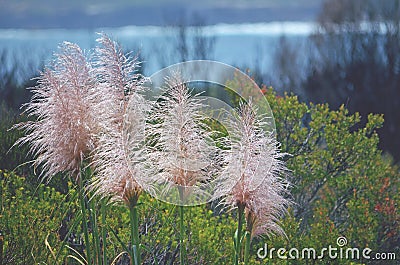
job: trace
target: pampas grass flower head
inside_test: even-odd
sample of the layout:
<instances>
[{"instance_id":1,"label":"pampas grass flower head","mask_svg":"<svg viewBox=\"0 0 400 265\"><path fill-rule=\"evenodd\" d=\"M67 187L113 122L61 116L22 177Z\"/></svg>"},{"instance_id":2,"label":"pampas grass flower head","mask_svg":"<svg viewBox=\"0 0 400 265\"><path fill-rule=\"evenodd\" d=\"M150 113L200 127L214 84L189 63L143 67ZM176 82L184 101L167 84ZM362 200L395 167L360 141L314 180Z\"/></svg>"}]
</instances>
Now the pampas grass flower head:
<instances>
[{"instance_id":1,"label":"pampas grass flower head","mask_svg":"<svg viewBox=\"0 0 400 265\"><path fill-rule=\"evenodd\" d=\"M192 95L190 90L187 86L179 73L174 73L166 79L166 85L163 89L163 93L156 107L152 113L151 120L155 121L149 130L155 143L149 153L149 159L156 169L155 175L149 177L150 182L159 184L159 188L158 192L164 200L181 205L186 205L194 203L207 197L206 190L203 185L209 182L215 173L216 167L216 159L217 149L210 137L210 133L203 121L204 118L201 111L204 106L202 99L197 95ZM171 193L176 187L179 194ZM165 196L172 196L169 199Z\"/></svg>"},{"instance_id":2,"label":"pampas grass flower head","mask_svg":"<svg viewBox=\"0 0 400 265\"><path fill-rule=\"evenodd\" d=\"M38 79L38 86L31 88L33 95L31 100L27 105L26 112L36 120L16 125L26 131L26 135L15 144L30 143L31 151L36 155L35 166L42 166L42 177L48 180L58 172L71 171L77 179L79 174L81 163L94 148L95 142L93 135L97 129L97 123L92 110L93 102L90 96L96 82L90 74L91 66L87 63L85 55L78 45L65 41L59 48L60 52L55 55L55 59L50 66L45 69Z\"/></svg>"},{"instance_id":3,"label":"pampas grass flower head","mask_svg":"<svg viewBox=\"0 0 400 265\"><path fill-rule=\"evenodd\" d=\"M267 133L263 129L263 119L255 114L255 110L251 101L247 104L241 104L237 117L231 123L232 132L230 136L231 148L225 158L225 166L220 177L223 181L219 189L219 194L227 194L223 203L229 207L240 207L245 210L248 230L252 231L252 236L275 233L278 234L285 234L278 223L279 218L284 214L289 203L287 196L287 181L283 178L287 173L287 169L281 159L285 154L280 153L278 149L278 143L272 134Z\"/></svg>"},{"instance_id":4,"label":"pampas grass flower head","mask_svg":"<svg viewBox=\"0 0 400 265\"><path fill-rule=\"evenodd\" d=\"M112 201L125 203L128 207L136 205L142 190L136 179L144 173L144 167L140 166L144 159L144 153L142 145L147 107L147 100L140 94L143 90L144 77L137 73L139 65L137 58L125 55L120 45L103 33L97 41L99 45L95 50L93 73L99 80L96 92L96 97L101 98L95 108L96 115L100 121L100 132L97 136L98 144L93 153L93 165L96 174L89 188L104 197L110 195Z\"/></svg>"}]
</instances>

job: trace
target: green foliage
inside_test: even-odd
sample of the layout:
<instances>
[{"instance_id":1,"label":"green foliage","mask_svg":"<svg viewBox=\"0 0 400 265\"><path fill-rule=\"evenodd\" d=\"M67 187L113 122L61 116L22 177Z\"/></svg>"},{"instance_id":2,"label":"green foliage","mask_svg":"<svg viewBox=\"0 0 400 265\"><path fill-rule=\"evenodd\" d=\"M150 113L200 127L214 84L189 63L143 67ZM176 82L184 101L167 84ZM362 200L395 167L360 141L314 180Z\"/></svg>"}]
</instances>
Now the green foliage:
<instances>
[{"instance_id":1,"label":"green foliage","mask_svg":"<svg viewBox=\"0 0 400 265\"><path fill-rule=\"evenodd\" d=\"M273 111L277 129L277 134L283 152L290 153L287 163L292 172L292 193L295 202L289 215L281 222L288 238L258 238L253 241L250 254L250 264L288 264L287 260L257 258L257 250L267 244L269 248L313 248L319 250L330 245L336 247L336 240L340 235L347 238L349 247L369 248L381 252L396 252L399 258L399 216L398 212L399 194L399 170L389 158L383 156L378 148L379 138L376 130L382 126L383 119L382 115L370 115L364 128L356 129L360 118L358 114L351 114L343 107L332 112L327 105L302 104L295 96L278 97L271 89L264 89L265 94ZM60 227L74 235L78 240L82 235L82 229L79 224L81 214L75 185L69 183L64 196L53 188L42 185L32 185L32 181L8 171L0 171L1 189L1 206L0 229L5 236L3 258L6 264L61 264L67 260L69 264L78 264L65 256L69 254L78 255L63 245ZM188 264L231 264L234 253L232 237L236 228L234 213L219 212L210 204L185 208L185 221ZM142 245L142 260L144 264L177 264L179 259L179 239L178 208L143 194L138 204L140 241ZM107 205L105 224L100 217L100 207L94 199L92 209L97 217L97 229L107 228L106 242L108 262L115 260L119 264L129 264L129 258L122 253L130 247L129 210L125 205ZM343 260L326 259L318 260L318 264L342 264ZM82 246L72 244L67 239L65 243L80 253ZM309 264L313 261L300 259L294 264ZM368 262L355 259L355 264ZM0 141L6 141L2 133ZM58 258L52 257L60 251Z\"/></svg>"},{"instance_id":2,"label":"green foliage","mask_svg":"<svg viewBox=\"0 0 400 265\"><path fill-rule=\"evenodd\" d=\"M188 264L227 264L231 262L233 253L232 235L235 230L235 222L233 218L226 214L217 214L211 210L209 206L203 205L194 207L185 207L185 224L187 236L187 248ZM179 238L178 207L173 205L158 201L145 193L140 199L140 203L138 207L140 219L139 221L141 236L141 241L144 250L142 254L144 264L153 264L154 260L161 264L168 264L178 262L179 258ZM123 248L116 243L117 237L123 242L129 242L129 215L127 207L119 205L110 205L108 213L107 222L110 228L114 232L109 236L110 243L114 245L110 250L111 256L116 256L123 251Z\"/></svg>"},{"instance_id":3,"label":"green foliage","mask_svg":"<svg viewBox=\"0 0 400 265\"><path fill-rule=\"evenodd\" d=\"M369 114L367 123L364 128L354 129L360 119L359 113L351 114L342 106L336 111L330 110L327 104L307 105L298 101L297 97L286 95L280 98L270 89L265 93L273 110L276 122L278 139L281 143L283 151L293 155L287 162L289 167L292 171L292 180L293 186L292 193L296 203L293 213L298 226L284 228L289 236L289 246L294 247L313 247L317 249L331 245L336 246L336 237L345 236L348 241L347 246L362 248L369 247L375 251L386 252L399 252L398 242L399 238L399 222L398 203L400 199L398 190L399 182L399 171L397 167L391 165L391 160L382 156L378 148L379 138L376 130L382 126L383 122L382 115ZM328 259L327 264L333 262Z\"/></svg>"},{"instance_id":4,"label":"green foliage","mask_svg":"<svg viewBox=\"0 0 400 265\"><path fill-rule=\"evenodd\" d=\"M42 262L53 264L52 261L51 253L46 245L56 248L60 246L60 241L58 237L58 230L66 208L65 196L56 191L52 188L41 185L35 190L32 186L28 185L25 178L18 176L11 172L0 170L1 197L0 222L0 230L4 236L3 264L35 264Z\"/></svg>"}]
</instances>

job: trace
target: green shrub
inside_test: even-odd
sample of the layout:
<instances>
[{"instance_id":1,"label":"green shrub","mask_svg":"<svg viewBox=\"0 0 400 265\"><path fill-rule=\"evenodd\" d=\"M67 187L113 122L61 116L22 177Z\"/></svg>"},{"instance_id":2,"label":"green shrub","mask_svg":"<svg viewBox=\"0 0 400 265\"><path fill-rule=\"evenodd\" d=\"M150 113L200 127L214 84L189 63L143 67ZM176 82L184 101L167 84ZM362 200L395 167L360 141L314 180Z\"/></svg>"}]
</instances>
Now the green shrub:
<instances>
[{"instance_id":1,"label":"green shrub","mask_svg":"<svg viewBox=\"0 0 400 265\"><path fill-rule=\"evenodd\" d=\"M51 253L45 244L55 248L60 247L60 241L58 237L58 232L66 207L65 195L61 194L54 189L43 185L38 186L37 189L27 184L26 179L8 171L0 170L1 197L0 222L0 230L4 237L3 264L36 264L40 262L44 262L48 264L52 264Z\"/></svg>"},{"instance_id":2,"label":"green shrub","mask_svg":"<svg viewBox=\"0 0 400 265\"><path fill-rule=\"evenodd\" d=\"M385 252L396 252L399 258L399 222L398 203L400 199L398 190L400 177L399 169L391 164L391 160L383 156L378 148L379 139L377 131L383 124L383 116L370 114L366 126L355 129L360 121L359 113L351 114L342 106L337 110L330 110L327 104L309 105L299 102L296 96L289 96L279 97L269 88L266 95L273 111L276 123L278 139L282 145L282 150L293 155L287 162L289 167L292 171L293 195L296 204L293 209L294 223L290 216L284 223L284 229L288 233L289 241L274 240L268 242L277 249L281 246L302 248L313 247L320 250L331 245L337 247L336 242L337 237L344 236L348 242L346 247L370 248L374 251ZM325 260L326 264L332 264L333 260ZM336 264L343 264L338 259Z\"/></svg>"}]
</instances>

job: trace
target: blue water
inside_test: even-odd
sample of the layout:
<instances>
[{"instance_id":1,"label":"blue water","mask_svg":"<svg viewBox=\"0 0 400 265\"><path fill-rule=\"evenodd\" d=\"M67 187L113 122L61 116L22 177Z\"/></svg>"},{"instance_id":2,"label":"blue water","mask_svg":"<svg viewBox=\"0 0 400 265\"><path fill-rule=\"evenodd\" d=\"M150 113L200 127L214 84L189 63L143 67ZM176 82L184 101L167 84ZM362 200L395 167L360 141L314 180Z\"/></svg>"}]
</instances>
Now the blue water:
<instances>
[{"instance_id":1,"label":"blue water","mask_svg":"<svg viewBox=\"0 0 400 265\"><path fill-rule=\"evenodd\" d=\"M77 43L82 48L88 51L95 46L98 32L104 32L112 36L114 40L118 41L126 52L139 53L143 61L144 74L150 75L164 67L181 61L180 54L177 50L178 36L178 29L152 26L129 26L118 28L107 28L88 30L82 29L78 30L56 29L29 30L21 29L0 29L0 54L6 54L5 62L1 67L9 68L15 66L22 69L27 68L40 70L43 64L47 64L61 42L66 41ZM257 68L263 72L273 71L272 60L281 36L285 35L290 42L301 47L307 36L314 31L314 24L305 22L283 22L278 23L267 23L232 25L226 24L207 26L200 28L201 34L208 40L213 39L213 49L207 50L207 58L239 67ZM187 44L189 48L187 59L203 59L196 58L193 46L198 28L187 28L186 35Z\"/></svg>"}]
</instances>

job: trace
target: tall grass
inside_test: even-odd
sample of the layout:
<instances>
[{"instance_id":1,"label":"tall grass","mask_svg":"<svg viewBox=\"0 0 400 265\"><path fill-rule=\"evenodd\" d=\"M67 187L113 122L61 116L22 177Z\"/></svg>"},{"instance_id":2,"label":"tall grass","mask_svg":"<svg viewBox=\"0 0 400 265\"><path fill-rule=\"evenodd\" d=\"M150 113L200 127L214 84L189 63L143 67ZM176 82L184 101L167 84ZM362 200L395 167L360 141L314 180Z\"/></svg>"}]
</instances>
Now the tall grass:
<instances>
[{"instance_id":1,"label":"tall grass","mask_svg":"<svg viewBox=\"0 0 400 265\"><path fill-rule=\"evenodd\" d=\"M274 140L264 135L256 117L251 114L251 106L240 108L238 122L231 127L237 128L235 144L223 151L213 144L210 129L205 122L200 110L206 106L198 95L192 95L178 73L166 79L167 85L161 99L153 105L143 95L145 78L136 72L139 64L135 58L125 54L120 46L103 33L98 40L98 46L89 57L77 44L65 42L61 45L52 62L37 79L37 85L31 88L33 95L26 107L26 113L31 119L13 126L24 131L25 135L16 141L15 147L29 145L30 151L35 157L33 165L40 170L41 181L50 182L57 174L66 173L75 185L79 209L72 227L81 229L83 237L83 250L79 251L65 244L71 253L66 257L82 264L103 264L108 262L107 243L107 208L105 201L124 204L129 212L130 244L124 243L116 233L112 232L122 248L129 254L131 265L142 264L142 250L153 252L142 245L139 230L139 199L144 191L177 197L170 203L179 205L178 219L180 264L187 264L188 230L185 224L185 207L193 202L193 198L201 197L203 185L221 173L223 177L219 191L226 199L227 204L239 207L238 226L235 242L235 264L241 261L243 215L245 214L250 236L272 232L283 232L276 220L288 205L281 195L283 188L277 176L285 170ZM56 262L63 248L55 255L51 245L46 243ZM250 243L250 237L244 256L247 263Z\"/></svg>"}]
</instances>

